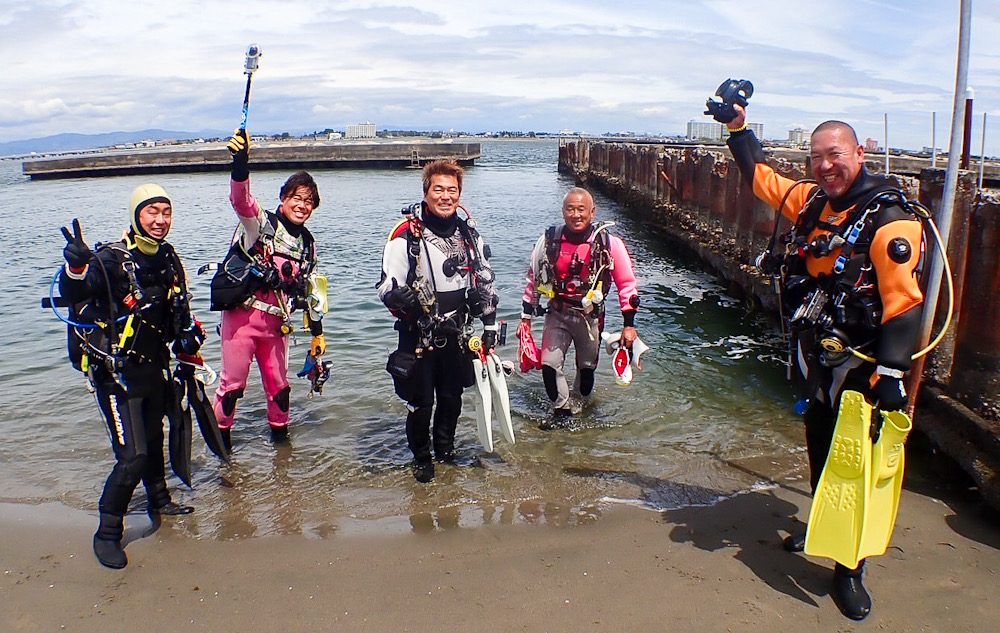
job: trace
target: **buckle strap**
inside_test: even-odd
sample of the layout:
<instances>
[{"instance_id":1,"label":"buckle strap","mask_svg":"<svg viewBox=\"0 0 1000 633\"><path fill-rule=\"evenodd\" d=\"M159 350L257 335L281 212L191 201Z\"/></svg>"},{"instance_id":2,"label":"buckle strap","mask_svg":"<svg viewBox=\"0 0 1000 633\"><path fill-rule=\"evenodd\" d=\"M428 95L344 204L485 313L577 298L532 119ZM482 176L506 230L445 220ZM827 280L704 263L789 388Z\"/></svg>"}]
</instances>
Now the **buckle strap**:
<instances>
[{"instance_id":1,"label":"buckle strap","mask_svg":"<svg viewBox=\"0 0 1000 633\"><path fill-rule=\"evenodd\" d=\"M275 316L284 317L285 314L281 307L276 305L270 304L260 300L253 296L251 296L244 301L244 305L249 308L258 310Z\"/></svg>"}]
</instances>

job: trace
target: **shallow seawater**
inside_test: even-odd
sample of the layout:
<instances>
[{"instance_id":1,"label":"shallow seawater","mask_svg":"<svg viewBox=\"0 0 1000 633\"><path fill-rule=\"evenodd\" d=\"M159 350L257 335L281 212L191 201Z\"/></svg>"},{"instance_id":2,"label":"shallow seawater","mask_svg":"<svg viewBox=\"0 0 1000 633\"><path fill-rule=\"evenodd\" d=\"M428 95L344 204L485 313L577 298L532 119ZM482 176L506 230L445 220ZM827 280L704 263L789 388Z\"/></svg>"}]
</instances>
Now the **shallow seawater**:
<instances>
[{"instance_id":1,"label":"shallow seawater","mask_svg":"<svg viewBox=\"0 0 1000 633\"><path fill-rule=\"evenodd\" d=\"M617 203L598 196L599 219L614 220L634 259L643 300L637 328L650 349L632 386L617 387L605 359L592 397L573 401L574 415L563 427L543 431L550 409L538 372L511 376L509 383L517 443L486 454L476 441L473 396L467 393L458 433L458 464L440 466L434 484L416 485L411 475L403 425L405 406L394 396L384 360L396 344L391 318L374 293L387 232L400 219L399 208L420 199L420 171L315 170L323 203L310 221L330 287L331 310L325 324L334 371L321 397L307 398L307 381L293 377L304 359L309 338L300 334L293 341L290 368L293 395L291 445L276 446L270 443L257 370L237 412L234 464L221 467L195 436L193 490L170 477L174 498L196 506L196 513L176 522L175 529L202 538L234 539L275 534L302 534L315 538L360 531L434 530L448 527L514 523L572 525L598 520L611 503L636 503L656 510L703 504L753 488L764 480L761 470L791 471L802 464L800 425L790 410L794 397L784 380L781 336L724 291L698 263L666 245ZM56 502L93 512L113 459L104 427L84 378L65 361L65 326L39 305L60 262L64 241L58 229L79 217L89 242L117 240L126 224L125 207L133 187L152 180L163 185L174 199L175 217L171 238L192 277L200 264L220 259L235 227L226 174L163 175L31 182L21 175L19 161L0 161L0 241L6 262L0 284L8 308L0 317L4 354L0 356L0 502ZM514 341L527 258L535 241L547 226L560 221L559 205L572 180L557 173L556 142L483 142L483 160L468 170L462 199L492 249L501 303L499 316L510 324L508 339ZM252 186L261 203L272 209L287 172L258 172ZM220 317L208 310L208 277L193 277L194 308L211 331ZM212 367L220 366L219 340L213 335L203 353ZM612 293L607 328L620 330L621 317ZM517 343L509 342L500 355L514 361ZM140 512L145 498L139 491L132 505Z\"/></svg>"}]
</instances>

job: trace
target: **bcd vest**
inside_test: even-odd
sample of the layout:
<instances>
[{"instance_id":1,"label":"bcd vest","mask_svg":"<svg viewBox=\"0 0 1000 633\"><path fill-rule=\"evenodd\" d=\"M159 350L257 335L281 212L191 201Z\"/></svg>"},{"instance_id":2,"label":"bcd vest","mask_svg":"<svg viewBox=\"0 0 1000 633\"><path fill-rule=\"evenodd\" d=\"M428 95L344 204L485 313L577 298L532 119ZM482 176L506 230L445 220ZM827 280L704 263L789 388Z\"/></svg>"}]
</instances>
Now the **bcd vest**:
<instances>
[{"instance_id":1,"label":"bcd vest","mask_svg":"<svg viewBox=\"0 0 1000 633\"><path fill-rule=\"evenodd\" d=\"M181 262L170 244L160 245L162 255L149 256L133 253L126 241L95 246L95 258L91 265L97 267L106 285L107 292L95 295L91 301L69 305L72 321L97 327L68 326L68 353L71 363L77 370L86 371L91 357L101 362L110 373L120 371L126 362L144 363L160 360L166 344L192 325L186 281ZM109 263L99 255L104 252L113 254Z\"/></svg>"},{"instance_id":2,"label":"bcd vest","mask_svg":"<svg viewBox=\"0 0 1000 633\"><path fill-rule=\"evenodd\" d=\"M545 231L544 256L540 263L537 284L542 287L550 286L555 299L566 302L579 307L584 296L600 284L604 294L609 290L614 263L610 252L610 237L606 228L609 224L600 224L594 227L594 235L590 242L590 248L582 259L575 253L565 273L560 274L556 265L560 257L564 236L565 225L552 225ZM603 300L594 303L596 310L603 311Z\"/></svg>"},{"instance_id":3,"label":"bcd vest","mask_svg":"<svg viewBox=\"0 0 1000 633\"><path fill-rule=\"evenodd\" d=\"M261 228L260 235L248 253L243 248L237 234L224 260L211 280L210 309L214 311L230 310L246 303L258 290L281 290L294 300L301 300L307 296L306 283L309 274L316 265L315 241L310 232L303 226L301 230L302 253L286 253L277 248L287 233L276 214L265 211L267 220ZM299 264L298 271L294 276L284 275L276 268L273 257L276 252L289 259L297 259Z\"/></svg>"}]
</instances>

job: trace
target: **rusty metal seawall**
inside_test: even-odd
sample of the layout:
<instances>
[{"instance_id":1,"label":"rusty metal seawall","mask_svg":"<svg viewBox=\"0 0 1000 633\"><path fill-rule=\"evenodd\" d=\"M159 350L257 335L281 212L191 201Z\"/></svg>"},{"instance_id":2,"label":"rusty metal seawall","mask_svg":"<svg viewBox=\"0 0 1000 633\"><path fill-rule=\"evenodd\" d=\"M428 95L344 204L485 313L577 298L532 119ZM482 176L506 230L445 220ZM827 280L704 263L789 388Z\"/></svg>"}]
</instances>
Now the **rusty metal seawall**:
<instances>
[{"instance_id":1,"label":"rusty metal seawall","mask_svg":"<svg viewBox=\"0 0 1000 633\"><path fill-rule=\"evenodd\" d=\"M769 313L777 313L777 297L770 279L759 274L752 262L765 248L774 230L775 212L757 199L741 177L728 149L723 146L701 146L613 142L585 139L562 139L559 152L559 170L574 175L577 181L621 202L662 237L690 249L713 268L734 294L755 298ZM987 504L1000 510L1000 274L1000 203L996 198L977 195L974 173L962 172L948 249L956 288L954 324L925 367L914 427L960 466L974 480ZM945 171L923 167L918 160L901 164L896 181L909 198L918 199L935 213L939 211ZM796 180L807 176L803 152L769 151L769 162L780 174ZM945 301L938 308L936 332L944 318ZM883 166L873 159L868 168L877 173Z\"/></svg>"}]
</instances>

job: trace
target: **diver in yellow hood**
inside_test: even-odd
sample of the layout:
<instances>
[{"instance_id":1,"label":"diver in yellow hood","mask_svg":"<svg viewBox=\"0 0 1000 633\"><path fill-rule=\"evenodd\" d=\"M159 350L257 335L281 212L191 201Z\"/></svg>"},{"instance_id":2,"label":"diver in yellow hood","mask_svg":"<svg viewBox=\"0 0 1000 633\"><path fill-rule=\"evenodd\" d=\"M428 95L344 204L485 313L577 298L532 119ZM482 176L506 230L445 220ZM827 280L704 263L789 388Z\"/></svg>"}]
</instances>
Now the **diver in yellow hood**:
<instances>
[{"instance_id":1,"label":"diver in yellow hood","mask_svg":"<svg viewBox=\"0 0 1000 633\"><path fill-rule=\"evenodd\" d=\"M173 205L168 195L159 185L147 184L134 189L128 210L131 227L121 241L99 245L93 252L85 241L79 220L73 219L72 230L61 228L67 242L63 252L66 263L59 275L60 294L72 304L78 319L92 324L86 333L71 339L71 357L76 367L88 374L109 433L116 461L99 502L100 522L93 541L94 553L103 565L115 569L126 567L128 560L122 546L124 518L135 487L142 481L146 491L150 516L188 514L194 508L172 502L165 479L163 420L171 393L169 367L171 342L174 353L197 356L205 335L191 314L184 269L173 247L166 240L172 224Z\"/></svg>"}]
</instances>

